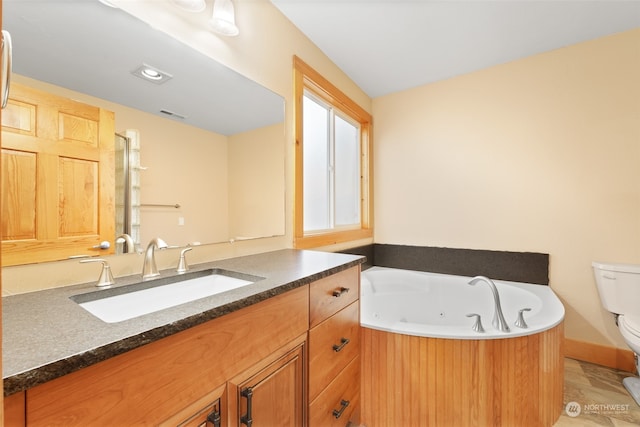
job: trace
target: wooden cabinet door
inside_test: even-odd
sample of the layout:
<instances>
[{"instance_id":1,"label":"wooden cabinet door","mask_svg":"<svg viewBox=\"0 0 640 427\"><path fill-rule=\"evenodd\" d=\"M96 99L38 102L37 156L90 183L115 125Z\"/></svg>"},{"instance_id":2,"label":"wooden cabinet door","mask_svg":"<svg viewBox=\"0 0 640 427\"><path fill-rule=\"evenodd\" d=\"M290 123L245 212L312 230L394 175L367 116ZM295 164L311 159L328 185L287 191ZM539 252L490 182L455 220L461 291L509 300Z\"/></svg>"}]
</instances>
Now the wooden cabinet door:
<instances>
[{"instance_id":1,"label":"wooden cabinet door","mask_svg":"<svg viewBox=\"0 0 640 427\"><path fill-rule=\"evenodd\" d=\"M300 345L279 359L258 372L245 379L240 376L229 382L229 400L230 404L229 413L232 417L230 426L279 427L298 427L304 425L303 364L303 345Z\"/></svg>"},{"instance_id":2,"label":"wooden cabinet door","mask_svg":"<svg viewBox=\"0 0 640 427\"><path fill-rule=\"evenodd\" d=\"M64 259L74 255L97 255L98 251L92 247L105 240L112 242L111 249L99 251L99 254L112 253L114 245L115 221L114 116L112 112L13 83L8 104L2 115L2 199L1 210L2 257L4 266Z\"/></svg>"}]
</instances>

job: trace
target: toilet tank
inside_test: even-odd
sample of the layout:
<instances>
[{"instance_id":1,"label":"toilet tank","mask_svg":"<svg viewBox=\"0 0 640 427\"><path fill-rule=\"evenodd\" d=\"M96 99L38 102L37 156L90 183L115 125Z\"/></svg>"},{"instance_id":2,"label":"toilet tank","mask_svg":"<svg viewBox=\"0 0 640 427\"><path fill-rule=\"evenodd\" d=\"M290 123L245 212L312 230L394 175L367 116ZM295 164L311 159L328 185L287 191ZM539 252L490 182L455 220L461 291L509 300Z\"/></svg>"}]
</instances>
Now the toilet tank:
<instances>
[{"instance_id":1,"label":"toilet tank","mask_svg":"<svg viewBox=\"0 0 640 427\"><path fill-rule=\"evenodd\" d=\"M616 264L593 262L592 265L597 287L602 305L607 310L613 313L620 314L640 314L640 265L624 264Z\"/></svg>"}]
</instances>

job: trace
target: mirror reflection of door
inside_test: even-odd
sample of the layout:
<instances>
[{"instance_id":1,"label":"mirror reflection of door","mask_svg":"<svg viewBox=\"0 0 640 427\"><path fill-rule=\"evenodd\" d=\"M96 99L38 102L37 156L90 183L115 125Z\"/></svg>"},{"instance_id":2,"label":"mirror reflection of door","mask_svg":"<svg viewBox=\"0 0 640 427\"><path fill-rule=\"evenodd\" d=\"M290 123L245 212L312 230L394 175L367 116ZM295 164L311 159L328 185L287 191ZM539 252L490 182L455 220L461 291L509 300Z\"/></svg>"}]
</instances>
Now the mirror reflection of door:
<instances>
[{"instance_id":1,"label":"mirror reflection of door","mask_svg":"<svg viewBox=\"0 0 640 427\"><path fill-rule=\"evenodd\" d=\"M63 259L71 257L108 255L114 251L111 245L102 248L101 241L112 242L114 233L113 192L113 154L114 114L110 111L38 90L13 82L7 107L2 114L2 250L3 266Z\"/></svg>"}]
</instances>

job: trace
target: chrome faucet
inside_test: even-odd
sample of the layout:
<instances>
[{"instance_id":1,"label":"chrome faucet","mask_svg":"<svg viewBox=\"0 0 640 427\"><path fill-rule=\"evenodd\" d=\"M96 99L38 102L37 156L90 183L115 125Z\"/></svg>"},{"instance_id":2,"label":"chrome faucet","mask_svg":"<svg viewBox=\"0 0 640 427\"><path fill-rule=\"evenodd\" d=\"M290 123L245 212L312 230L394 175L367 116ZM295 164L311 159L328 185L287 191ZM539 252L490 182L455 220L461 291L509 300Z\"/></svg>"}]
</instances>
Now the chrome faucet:
<instances>
[{"instance_id":1,"label":"chrome faucet","mask_svg":"<svg viewBox=\"0 0 640 427\"><path fill-rule=\"evenodd\" d=\"M143 265L142 280L147 280L160 275L159 271L158 271L155 259L155 249L164 249L168 247L166 242L159 238L153 238L149 243L147 247L145 252L145 256Z\"/></svg>"},{"instance_id":2,"label":"chrome faucet","mask_svg":"<svg viewBox=\"0 0 640 427\"><path fill-rule=\"evenodd\" d=\"M188 271L189 269L188 262L187 264L186 257L186 252L190 251L194 248L190 247L187 247L180 252L180 256L177 269L176 270L177 273L182 274Z\"/></svg>"},{"instance_id":3,"label":"chrome faucet","mask_svg":"<svg viewBox=\"0 0 640 427\"><path fill-rule=\"evenodd\" d=\"M490 279L484 276L475 276L469 283L469 285L474 285L479 282L483 281L487 283L491 289L494 298L495 308L494 316L492 322L493 326L500 331L505 332L509 332L510 328L504 318L501 306L499 294L494 282Z\"/></svg>"},{"instance_id":4,"label":"chrome faucet","mask_svg":"<svg viewBox=\"0 0 640 427\"><path fill-rule=\"evenodd\" d=\"M123 233L125 234L122 234L116 238L116 243L125 243L124 248L124 252L127 253L133 253L135 250L135 246L134 242L132 238L129 234Z\"/></svg>"},{"instance_id":5,"label":"chrome faucet","mask_svg":"<svg viewBox=\"0 0 640 427\"><path fill-rule=\"evenodd\" d=\"M103 259L98 259L93 258L89 259L85 259L78 261L81 263L89 263L102 262L102 269L96 286L101 288L105 288L109 287L115 283L110 267L107 261Z\"/></svg>"}]
</instances>

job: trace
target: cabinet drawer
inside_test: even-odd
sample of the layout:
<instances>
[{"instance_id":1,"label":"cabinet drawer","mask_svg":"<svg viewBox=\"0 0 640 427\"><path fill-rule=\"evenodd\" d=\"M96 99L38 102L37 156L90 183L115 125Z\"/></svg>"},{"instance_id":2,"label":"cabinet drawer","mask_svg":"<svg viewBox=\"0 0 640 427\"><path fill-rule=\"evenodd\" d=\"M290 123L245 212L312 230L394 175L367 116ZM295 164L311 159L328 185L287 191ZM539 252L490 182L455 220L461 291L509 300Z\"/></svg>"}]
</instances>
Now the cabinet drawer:
<instances>
[{"instance_id":1,"label":"cabinet drawer","mask_svg":"<svg viewBox=\"0 0 640 427\"><path fill-rule=\"evenodd\" d=\"M357 266L319 280L310 284L310 327L314 326L359 298L360 268Z\"/></svg>"},{"instance_id":2,"label":"cabinet drawer","mask_svg":"<svg viewBox=\"0 0 640 427\"><path fill-rule=\"evenodd\" d=\"M309 364L311 368L309 374L309 397L312 401L328 383L355 357L359 354L360 347L359 302L356 301L309 331Z\"/></svg>"},{"instance_id":3,"label":"cabinet drawer","mask_svg":"<svg viewBox=\"0 0 640 427\"><path fill-rule=\"evenodd\" d=\"M309 406L309 427L334 427L347 425L349 421L357 425L359 424L360 377L360 362L359 357L355 357L347 366Z\"/></svg>"}]
</instances>

